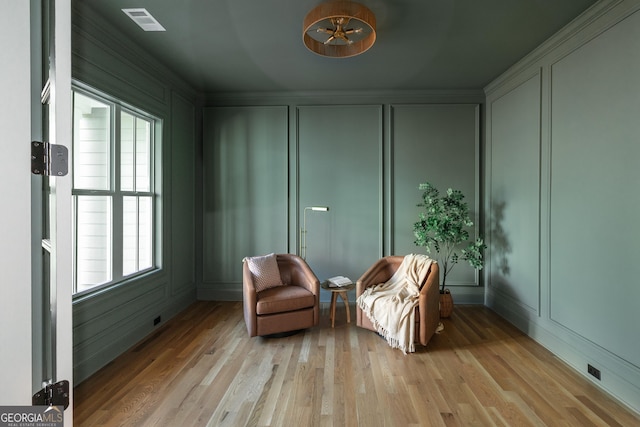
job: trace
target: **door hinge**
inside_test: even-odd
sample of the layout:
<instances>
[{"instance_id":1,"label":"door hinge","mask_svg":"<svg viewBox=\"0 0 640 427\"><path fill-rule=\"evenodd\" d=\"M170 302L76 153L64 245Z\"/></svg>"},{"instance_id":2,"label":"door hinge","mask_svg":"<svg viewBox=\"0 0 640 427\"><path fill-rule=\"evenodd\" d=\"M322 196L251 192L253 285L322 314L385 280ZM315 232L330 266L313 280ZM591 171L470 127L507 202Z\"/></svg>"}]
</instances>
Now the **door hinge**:
<instances>
[{"instance_id":1,"label":"door hinge","mask_svg":"<svg viewBox=\"0 0 640 427\"><path fill-rule=\"evenodd\" d=\"M32 402L33 405L60 406L64 406L65 410L69 405L70 396L69 393L69 381L63 380L53 384L48 384L40 391L33 395Z\"/></svg>"},{"instance_id":2,"label":"door hinge","mask_svg":"<svg viewBox=\"0 0 640 427\"><path fill-rule=\"evenodd\" d=\"M33 174L52 176L65 176L68 172L68 150L66 146L37 141L33 141L31 148L31 170Z\"/></svg>"}]
</instances>

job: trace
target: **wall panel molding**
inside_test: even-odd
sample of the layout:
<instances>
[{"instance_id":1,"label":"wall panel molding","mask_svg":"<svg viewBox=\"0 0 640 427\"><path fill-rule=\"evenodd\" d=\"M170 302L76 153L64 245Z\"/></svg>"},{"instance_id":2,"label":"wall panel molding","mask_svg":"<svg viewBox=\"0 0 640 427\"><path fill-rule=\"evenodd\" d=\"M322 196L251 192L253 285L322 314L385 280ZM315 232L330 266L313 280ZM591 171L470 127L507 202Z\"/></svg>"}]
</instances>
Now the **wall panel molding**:
<instances>
[{"instance_id":1,"label":"wall panel molding","mask_svg":"<svg viewBox=\"0 0 640 427\"><path fill-rule=\"evenodd\" d=\"M337 275L345 275L355 280L375 261L383 255L383 161L382 156L383 134L383 107L379 104L352 105L306 105L297 107L298 191L298 215L301 220L306 206L328 206L330 210L324 213L313 212L307 214L307 261L321 280Z\"/></svg>"},{"instance_id":2,"label":"wall panel molding","mask_svg":"<svg viewBox=\"0 0 640 427\"><path fill-rule=\"evenodd\" d=\"M342 274L356 279L379 257L391 254L393 237L392 219L396 197L393 183L416 191L416 198L407 206L399 206L400 211L413 208L418 201L417 182L406 185L400 183L404 178L393 177L400 170L423 167L419 158L412 159L410 165L393 165L393 133L396 126L393 120L393 107L398 106L433 109L447 111L460 109L465 111L462 126L467 134L463 157L471 159L465 173L472 177L468 196L473 199L474 213L480 215L478 205L480 198L480 104L484 97L466 93L449 97L439 97L439 103L430 104L435 98L397 96L380 100L375 96L344 96L337 99L329 96L299 99L291 94L258 99L248 96L219 98L204 111L258 111L255 109L288 106L288 200L283 202L287 206L289 220L286 238L289 252L297 253L299 249L299 233L302 220L302 208L311 205L330 205L330 211L325 214L314 213L308 216L309 236L308 261L321 280L332 275ZM211 269L198 281L198 298L206 299L241 300L241 277L234 278L220 269ZM484 292L474 271L470 286L457 286L457 301L461 303L482 303ZM419 138L412 138L404 148L409 149L422 144ZM239 265L225 261L236 275L241 271ZM209 192L211 179L204 179L205 195ZM450 155L461 147L455 145L445 149ZM210 256L203 251L204 269ZM412 244L408 253L416 251ZM210 161L205 157L205 169Z\"/></svg>"},{"instance_id":3,"label":"wall panel molding","mask_svg":"<svg viewBox=\"0 0 640 427\"><path fill-rule=\"evenodd\" d=\"M485 274L488 282L485 303L516 325L594 383L640 414L640 343L634 328L640 321L636 303L640 298L637 237L628 228L640 215L640 199L634 197L640 177L637 166L640 150L637 142L640 126L636 116L640 106L640 52L640 2L621 0L600 2L550 40L487 87L487 211L495 211L491 204L504 199L508 206L526 206L540 218L536 221L518 219L531 217L531 212L505 212L505 232L508 237L518 236L510 260L515 260L526 275L511 281L514 285L507 293L501 290L503 275L495 274L500 262L490 253L491 265ZM600 382L587 374L587 363L595 366L603 373ZM536 157L541 162L535 174L520 166L530 164ZM533 195L533 183L527 183L524 175L531 175L537 189ZM521 249L524 241L532 248L523 255ZM532 302L539 291L539 311ZM519 122L518 117L529 117L529 124ZM528 262L539 263L534 269L527 266ZM518 114L518 105L526 107ZM611 301L617 301L612 313Z\"/></svg>"},{"instance_id":4,"label":"wall panel molding","mask_svg":"<svg viewBox=\"0 0 640 427\"><path fill-rule=\"evenodd\" d=\"M195 207L197 183L196 174L197 145L196 140L196 113L194 105L178 93L173 93L171 101L171 154L166 162L172 173L171 182L166 186L170 187L171 212L170 217L171 225L167 244L171 252L170 256L172 268L171 273L171 296L190 290L195 288L195 261L196 257L195 246L196 236Z\"/></svg>"},{"instance_id":5,"label":"wall panel molding","mask_svg":"<svg viewBox=\"0 0 640 427\"><path fill-rule=\"evenodd\" d=\"M541 108L541 74L539 69L535 69L526 80L518 78L518 84L512 83L506 91L489 100L491 139L486 143L487 171L490 175L486 216L487 242L487 285L494 292L503 294L526 309L540 314L540 207Z\"/></svg>"},{"instance_id":6,"label":"wall panel molding","mask_svg":"<svg viewBox=\"0 0 640 427\"><path fill-rule=\"evenodd\" d=\"M262 255L273 252L280 253L289 252L288 241L289 220L288 215L288 198L289 194L288 175L288 106L240 106L236 107L207 107L204 112L204 184L203 264L202 283L208 287L235 282L237 288L241 290L242 278L242 258L249 256Z\"/></svg>"},{"instance_id":7,"label":"wall panel molding","mask_svg":"<svg viewBox=\"0 0 640 427\"><path fill-rule=\"evenodd\" d=\"M489 97L495 90L499 90L512 79L522 72L526 72L532 68L539 67L541 63L547 62L550 57L563 54L563 50L568 48L573 43L581 44L590 38L596 37L601 29L594 31L594 27L598 26L603 22L602 18L617 13L616 7L622 6L633 7L633 0L600 0L564 27L550 38L508 69L508 70L485 87L485 94Z\"/></svg>"},{"instance_id":8,"label":"wall panel molding","mask_svg":"<svg viewBox=\"0 0 640 427\"><path fill-rule=\"evenodd\" d=\"M480 187L480 151L479 104L394 104L390 105L392 126L390 145L393 173L390 179L390 193L393 197L391 212L391 226L390 247L393 254L426 253L426 249L414 246L413 225L417 220L420 209L416 206L421 200L422 192L418 190L419 184L428 181L435 185L443 193L449 188L459 189L465 194L475 226L473 238L482 235ZM466 263L461 262L451 271L446 285L455 288L480 285L480 274ZM437 258L436 253L431 256Z\"/></svg>"},{"instance_id":9,"label":"wall panel molding","mask_svg":"<svg viewBox=\"0 0 640 427\"><path fill-rule=\"evenodd\" d=\"M640 256L635 237L629 234L628 224L634 224L640 214L640 201L634 197L640 177L636 167L640 152L638 137L640 130L636 113L640 108L639 76L640 72L640 55L636 48L640 43L640 10L592 39L552 66L552 101L550 224L550 300L549 315L552 320L596 343L640 368L640 342L620 340L620 336L632 336L639 321L636 302L640 300L640 291L636 285L640 270L636 260ZM582 316L602 308L603 292L618 295L617 314L605 324L597 318ZM597 241L597 257L603 268L593 271L589 253L579 254ZM575 292L577 282L582 292Z\"/></svg>"}]
</instances>

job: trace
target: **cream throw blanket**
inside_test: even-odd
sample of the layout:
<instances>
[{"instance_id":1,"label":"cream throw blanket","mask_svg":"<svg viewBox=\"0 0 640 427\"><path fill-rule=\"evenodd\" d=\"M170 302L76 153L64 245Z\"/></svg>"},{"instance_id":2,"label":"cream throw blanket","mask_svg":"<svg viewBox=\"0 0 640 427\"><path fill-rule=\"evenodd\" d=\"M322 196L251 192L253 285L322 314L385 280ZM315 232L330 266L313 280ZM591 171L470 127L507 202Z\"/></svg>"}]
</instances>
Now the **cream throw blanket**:
<instances>
[{"instance_id":1,"label":"cream throw blanket","mask_svg":"<svg viewBox=\"0 0 640 427\"><path fill-rule=\"evenodd\" d=\"M387 341L391 347L401 349L404 354L415 351L414 339L415 333L415 308L418 304L420 287L428 273L431 263L435 262L426 255L416 254L410 254L405 256L399 268L387 282L368 287L357 299L357 303L371 321L375 328Z\"/></svg>"}]
</instances>

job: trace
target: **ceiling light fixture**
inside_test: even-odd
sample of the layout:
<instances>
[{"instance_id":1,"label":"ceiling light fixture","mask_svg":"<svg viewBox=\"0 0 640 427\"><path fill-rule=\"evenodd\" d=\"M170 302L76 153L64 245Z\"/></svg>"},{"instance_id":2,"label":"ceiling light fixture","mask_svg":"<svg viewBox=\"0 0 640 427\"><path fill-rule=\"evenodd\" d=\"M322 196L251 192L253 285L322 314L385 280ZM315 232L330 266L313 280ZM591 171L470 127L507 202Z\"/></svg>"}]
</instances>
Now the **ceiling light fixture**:
<instances>
[{"instance_id":1,"label":"ceiling light fixture","mask_svg":"<svg viewBox=\"0 0 640 427\"><path fill-rule=\"evenodd\" d=\"M303 42L307 48L318 55L330 57L343 58L359 55L372 47L376 39L376 21L375 16L371 10L361 4L349 1L338 0L318 5L307 14L303 22Z\"/></svg>"}]
</instances>

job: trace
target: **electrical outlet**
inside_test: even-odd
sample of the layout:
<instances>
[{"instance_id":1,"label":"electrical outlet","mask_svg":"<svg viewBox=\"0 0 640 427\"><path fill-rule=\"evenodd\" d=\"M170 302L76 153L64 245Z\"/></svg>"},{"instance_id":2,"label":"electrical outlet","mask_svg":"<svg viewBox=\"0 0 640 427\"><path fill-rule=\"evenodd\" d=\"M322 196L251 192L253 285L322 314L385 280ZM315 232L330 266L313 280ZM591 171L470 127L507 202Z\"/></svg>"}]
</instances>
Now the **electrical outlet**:
<instances>
[{"instance_id":1,"label":"electrical outlet","mask_svg":"<svg viewBox=\"0 0 640 427\"><path fill-rule=\"evenodd\" d=\"M161 316L159 316L154 319L153 324L154 326L158 325L161 321Z\"/></svg>"},{"instance_id":2,"label":"electrical outlet","mask_svg":"<svg viewBox=\"0 0 640 427\"><path fill-rule=\"evenodd\" d=\"M601 374L600 370L589 364L588 365L588 373L594 377L599 380L601 380Z\"/></svg>"}]
</instances>

